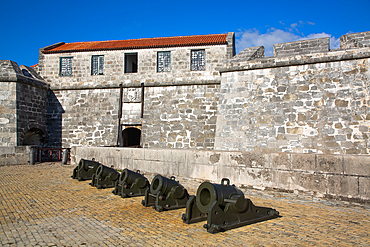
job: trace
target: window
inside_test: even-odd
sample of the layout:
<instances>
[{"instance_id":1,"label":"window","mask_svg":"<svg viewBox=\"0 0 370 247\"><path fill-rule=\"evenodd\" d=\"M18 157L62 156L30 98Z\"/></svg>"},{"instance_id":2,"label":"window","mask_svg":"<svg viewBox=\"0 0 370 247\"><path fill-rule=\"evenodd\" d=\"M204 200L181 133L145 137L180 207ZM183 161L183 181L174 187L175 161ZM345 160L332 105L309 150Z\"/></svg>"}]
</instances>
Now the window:
<instances>
[{"instance_id":1,"label":"window","mask_svg":"<svg viewBox=\"0 0 370 247\"><path fill-rule=\"evenodd\" d=\"M91 69L91 75L103 75L104 69L104 56L100 55L94 55L93 54L91 64L92 62Z\"/></svg>"},{"instance_id":2,"label":"window","mask_svg":"<svg viewBox=\"0 0 370 247\"><path fill-rule=\"evenodd\" d=\"M61 58L60 59L60 76L72 76L72 57L63 57Z\"/></svg>"},{"instance_id":3,"label":"window","mask_svg":"<svg viewBox=\"0 0 370 247\"><path fill-rule=\"evenodd\" d=\"M191 53L191 70L194 71L201 70L205 70L205 50L192 50Z\"/></svg>"},{"instance_id":4,"label":"window","mask_svg":"<svg viewBox=\"0 0 370 247\"><path fill-rule=\"evenodd\" d=\"M167 72L171 71L171 52L169 51L166 51L162 52L158 52L157 55L157 72Z\"/></svg>"},{"instance_id":5,"label":"window","mask_svg":"<svg viewBox=\"0 0 370 247\"><path fill-rule=\"evenodd\" d=\"M137 53L128 53L126 54L125 55L125 73L137 73L137 66L138 60Z\"/></svg>"}]
</instances>

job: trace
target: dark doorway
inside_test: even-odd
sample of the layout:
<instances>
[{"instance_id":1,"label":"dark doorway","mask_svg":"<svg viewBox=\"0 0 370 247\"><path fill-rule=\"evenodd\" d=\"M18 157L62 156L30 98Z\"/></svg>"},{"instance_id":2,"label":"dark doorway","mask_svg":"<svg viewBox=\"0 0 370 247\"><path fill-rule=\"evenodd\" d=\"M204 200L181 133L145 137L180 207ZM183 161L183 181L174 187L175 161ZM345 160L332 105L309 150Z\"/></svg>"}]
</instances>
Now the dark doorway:
<instances>
[{"instance_id":1,"label":"dark doorway","mask_svg":"<svg viewBox=\"0 0 370 247\"><path fill-rule=\"evenodd\" d=\"M42 147L45 143L45 133L41 130L37 128L32 128L25 133L23 140L23 145L34 145Z\"/></svg>"},{"instance_id":2,"label":"dark doorway","mask_svg":"<svg viewBox=\"0 0 370 247\"><path fill-rule=\"evenodd\" d=\"M139 147L140 145L141 134L141 130L136 128L131 127L123 130L122 135L123 133L123 147Z\"/></svg>"}]
</instances>

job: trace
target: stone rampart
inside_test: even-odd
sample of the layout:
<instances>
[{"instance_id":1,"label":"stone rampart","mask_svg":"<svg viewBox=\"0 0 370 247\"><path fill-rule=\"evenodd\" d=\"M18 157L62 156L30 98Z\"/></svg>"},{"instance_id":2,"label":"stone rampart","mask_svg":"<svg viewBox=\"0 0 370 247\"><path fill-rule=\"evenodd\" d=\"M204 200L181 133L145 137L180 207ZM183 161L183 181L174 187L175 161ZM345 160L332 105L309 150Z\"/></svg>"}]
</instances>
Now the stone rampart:
<instances>
[{"instance_id":1,"label":"stone rampart","mask_svg":"<svg viewBox=\"0 0 370 247\"><path fill-rule=\"evenodd\" d=\"M186 178L200 179L218 183L225 177L238 186L245 186L260 189L275 189L309 193L315 196L322 197L339 198L347 200L364 201L370 201L370 171L368 167L370 156L344 155L330 155L283 153L237 152L188 150L180 149L158 149L110 148L88 147L73 147L71 157L72 165L77 165L81 158L88 159L94 158L106 166L114 166L117 170L126 168L151 173L156 173L168 176L178 176Z\"/></svg>"},{"instance_id":2,"label":"stone rampart","mask_svg":"<svg viewBox=\"0 0 370 247\"><path fill-rule=\"evenodd\" d=\"M269 152L319 153L330 154L369 154L369 129L370 125L368 113L370 96L367 84L370 80L370 47L364 47L355 49L337 50L308 54L301 53L297 55L261 58L244 61L231 59L221 70L222 78L218 106L215 142L215 150Z\"/></svg>"}]
</instances>

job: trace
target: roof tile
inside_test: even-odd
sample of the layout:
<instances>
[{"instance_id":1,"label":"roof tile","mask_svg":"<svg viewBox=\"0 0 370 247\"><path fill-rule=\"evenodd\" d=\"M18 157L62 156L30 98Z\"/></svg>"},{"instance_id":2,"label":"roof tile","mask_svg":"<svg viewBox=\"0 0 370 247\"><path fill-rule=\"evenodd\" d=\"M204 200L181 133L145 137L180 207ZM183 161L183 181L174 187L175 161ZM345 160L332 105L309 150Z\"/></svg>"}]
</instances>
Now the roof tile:
<instances>
[{"instance_id":1,"label":"roof tile","mask_svg":"<svg viewBox=\"0 0 370 247\"><path fill-rule=\"evenodd\" d=\"M151 38L136 39L128 40L104 41L81 42L69 43L62 43L59 47L52 46L48 49L49 48L44 49L43 53L52 53L75 52L89 51L110 50L140 49L154 48L175 47L191 46L206 45L214 45L227 44L226 38L228 34L212 34L210 35L179 36L173 37Z\"/></svg>"}]
</instances>

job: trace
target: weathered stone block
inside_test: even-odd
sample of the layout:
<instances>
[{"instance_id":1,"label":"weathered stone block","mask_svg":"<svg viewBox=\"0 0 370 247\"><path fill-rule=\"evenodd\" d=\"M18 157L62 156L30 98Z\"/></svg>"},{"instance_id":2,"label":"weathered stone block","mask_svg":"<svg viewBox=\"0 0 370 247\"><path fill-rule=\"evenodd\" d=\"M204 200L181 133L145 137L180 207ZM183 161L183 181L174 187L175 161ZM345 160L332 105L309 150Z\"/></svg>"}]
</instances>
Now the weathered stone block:
<instances>
[{"instance_id":1,"label":"weathered stone block","mask_svg":"<svg viewBox=\"0 0 370 247\"><path fill-rule=\"evenodd\" d=\"M344 161L344 174L349 175L351 175L370 176L370 157L368 156L363 155L359 156L345 156L343 157Z\"/></svg>"},{"instance_id":2,"label":"weathered stone block","mask_svg":"<svg viewBox=\"0 0 370 247\"><path fill-rule=\"evenodd\" d=\"M327 182L326 175L324 174L302 172L300 175L300 184L303 190L306 191L315 192L321 194L325 194L327 189Z\"/></svg>"},{"instance_id":3,"label":"weathered stone block","mask_svg":"<svg viewBox=\"0 0 370 247\"><path fill-rule=\"evenodd\" d=\"M300 172L290 171L286 171L278 170L277 173L277 187L281 189L290 190L302 190L301 184L300 181Z\"/></svg>"},{"instance_id":4,"label":"weathered stone block","mask_svg":"<svg viewBox=\"0 0 370 247\"><path fill-rule=\"evenodd\" d=\"M359 189L358 184L358 177L342 175L327 175L327 193L331 195L348 197L349 196L353 197L357 197Z\"/></svg>"},{"instance_id":5,"label":"weathered stone block","mask_svg":"<svg viewBox=\"0 0 370 247\"><path fill-rule=\"evenodd\" d=\"M291 154L285 153L271 153L270 156L270 168L273 169L282 170L280 169L286 170L290 170L291 168Z\"/></svg>"},{"instance_id":6,"label":"weathered stone block","mask_svg":"<svg viewBox=\"0 0 370 247\"><path fill-rule=\"evenodd\" d=\"M344 174L343 173L343 158L342 156L330 155L317 155L317 172L328 173Z\"/></svg>"},{"instance_id":7,"label":"weathered stone block","mask_svg":"<svg viewBox=\"0 0 370 247\"><path fill-rule=\"evenodd\" d=\"M251 167L265 168L269 168L269 155L264 153L252 152L236 152L238 153L230 154L229 158L229 162L232 163L236 164L241 167L248 167L253 168Z\"/></svg>"},{"instance_id":8,"label":"weathered stone block","mask_svg":"<svg viewBox=\"0 0 370 247\"><path fill-rule=\"evenodd\" d=\"M370 198L370 178L368 177L359 177L359 196L363 199L365 199L369 200Z\"/></svg>"},{"instance_id":9,"label":"weathered stone block","mask_svg":"<svg viewBox=\"0 0 370 247\"><path fill-rule=\"evenodd\" d=\"M316 155L314 154L292 154L292 170L298 170L302 171L315 172L316 170Z\"/></svg>"}]
</instances>

